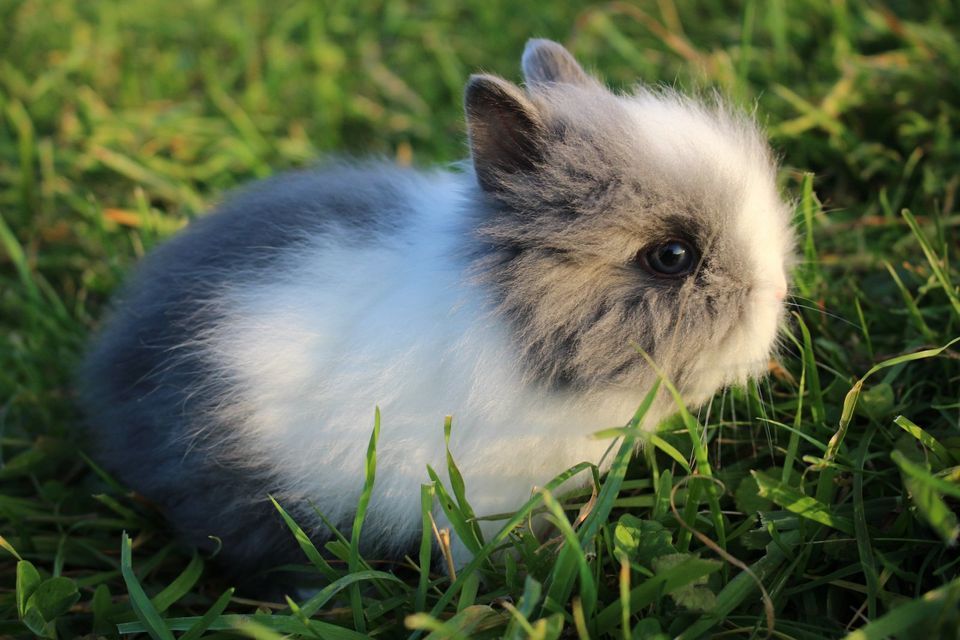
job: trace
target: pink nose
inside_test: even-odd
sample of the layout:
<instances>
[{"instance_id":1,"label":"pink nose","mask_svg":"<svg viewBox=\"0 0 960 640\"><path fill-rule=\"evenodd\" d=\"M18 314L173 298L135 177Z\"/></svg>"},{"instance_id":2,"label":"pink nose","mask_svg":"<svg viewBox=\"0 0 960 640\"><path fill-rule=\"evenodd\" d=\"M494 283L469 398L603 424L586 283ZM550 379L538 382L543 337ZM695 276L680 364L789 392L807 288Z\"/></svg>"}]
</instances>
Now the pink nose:
<instances>
[{"instance_id":1,"label":"pink nose","mask_svg":"<svg viewBox=\"0 0 960 640\"><path fill-rule=\"evenodd\" d=\"M782 301L785 299L786 295L786 287L781 287L783 288L779 288L775 291L775 295L778 301Z\"/></svg>"}]
</instances>

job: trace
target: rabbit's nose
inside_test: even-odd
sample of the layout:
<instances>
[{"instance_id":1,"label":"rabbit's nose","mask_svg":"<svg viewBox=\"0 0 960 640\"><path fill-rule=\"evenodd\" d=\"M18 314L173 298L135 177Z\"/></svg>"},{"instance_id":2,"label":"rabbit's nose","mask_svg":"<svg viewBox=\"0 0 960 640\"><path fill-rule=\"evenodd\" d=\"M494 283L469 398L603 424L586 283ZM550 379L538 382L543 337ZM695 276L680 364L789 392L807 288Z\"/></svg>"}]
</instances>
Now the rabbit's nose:
<instances>
[{"instance_id":1,"label":"rabbit's nose","mask_svg":"<svg viewBox=\"0 0 960 640\"><path fill-rule=\"evenodd\" d=\"M776 280L774 284L774 295L778 301L782 301L785 299L787 292L787 281L785 275L781 274Z\"/></svg>"}]
</instances>

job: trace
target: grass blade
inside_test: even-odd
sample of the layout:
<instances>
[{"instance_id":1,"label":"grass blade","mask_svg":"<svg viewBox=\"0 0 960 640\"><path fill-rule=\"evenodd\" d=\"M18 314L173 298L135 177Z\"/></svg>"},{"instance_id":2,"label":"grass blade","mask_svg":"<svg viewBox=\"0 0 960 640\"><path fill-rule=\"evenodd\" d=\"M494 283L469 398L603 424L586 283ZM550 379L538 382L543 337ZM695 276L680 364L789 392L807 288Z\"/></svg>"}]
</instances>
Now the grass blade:
<instances>
[{"instance_id":1,"label":"grass blade","mask_svg":"<svg viewBox=\"0 0 960 640\"><path fill-rule=\"evenodd\" d=\"M223 612L229 604L234 592L234 588L229 588L222 594L219 597L203 616L202 616L180 636L179 640L197 640L204 634Z\"/></svg>"},{"instance_id":2,"label":"grass blade","mask_svg":"<svg viewBox=\"0 0 960 640\"><path fill-rule=\"evenodd\" d=\"M432 528L431 515L435 493L435 484L423 484L421 488L421 539L419 553L419 565L420 573L415 601L415 612L425 611L427 594L430 578L430 571L432 563L432 539L431 534Z\"/></svg>"},{"instance_id":3,"label":"grass blade","mask_svg":"<svg viewBox=\"0 0 960 640\"><path fill-rule=\"evenodd\" d=\"M270 500L279 513L286 524L293 534L298 544L309 560L326 579L330 580L334 580L338 578L339 574L322 556L309 537L296 522L281 506L272 496L268 496Z\"/></svg>"},{"instance_id":4,"label":"grass blade","mask_svg":"<svg viewBox=\"0 0 960 640\"><path fill-rule=\"evenodd\" d=\"M199 554L195 551L188 565L179 576L162 591L153 598L153 603L159 613L163 613L176 602L188 593L198 581L203 572L204 563Z\"/></svg>"},{"instance_id":5,"label":"grass blade","mask_svg":"<svg viewBox=\"0 0 960 640\"><path fill-rule=\"evenodd\" d=\"M903 475L904 485L910 494L911 499L925 520L947 545L955 545L960 534L960 524L956 515L943 499L943 493L960 500L960 486L934 476L921 466L910 461L899 451L892 451L891 458L900 469Z\"/></svg>"},{"instance_id":6,"label":"grass blade","mask_svg":"<svg viewBox=\"0 0 960 640\"><path fill-rule=\"evenodd\" d=\"M923 429L904 416L900 415L895 418L893 422L915 438L936 456L941 465L946 465L951 464L953 458L945 447L935 438Z\"/></svg>"},{"instance_id":7,"label":"grass blade","mask_svg":"<svg viewBox=\"0 0 960 640\"><path fill-rule=\"evenodd\" d=\"M937 255L913 214L907 209L903 209L900 214L907 222L914 235L917 239L935 277L943 289L956 315L960 318L960 298L955 287L950 281L949 274L941 264L941 259Z\"/></svg>"},{"instance_id":8,"label":"grass blade","mask_svg":"<svg viewBox=\"0 0 960 640\"><path fill-rule=\"evenodd\" d=\"M501 529L479 552L469 564L460 571L456 579L439 599L427 617L434 618L445 608L464 585L468 576L479 568L482 563L508 538L513 529L523 522L535 508L539 506L542 501L542 494L538 492L527 501L504 525ZM586 463L581 463L569 468L556 476L544 486L545 490L551 492L578 474L586 470L591 469L593 465ZM420 636L419 630L410 635L410 639L414 640Z\"/></svg>"},{"instance_id":9,"label":"grass blade","mask_svg":"<svg viewBox=\"0 0 960 640\"><path fill-rule=\"evenodd\" d=\"M574 578L573 568L586 545L592 544L595 535L607 518L619 493L630 460L636 447L637 433L659 390L660 382L656 381L643 400L628 425L629 432L625 435L599 492L593 509L582 524L579 532L580 548L575 550L565 546L557 557L556 566L551 574L552 579L548 592L547 603L566 603L569 599L572 591ZM541 615L546 615L547 611L542 611Z\"/></svg>"},{"instance_id":10,"label":"grass blade","mask_svg":"<svg viewBox=\"0 0 960 640\"><path fill-rule=\"evenodd\" d=\"M752 575L744 570L731 580L718 594L715 609L702 617L678 636L677 640L691 640L698 638L725 619L730 612L758 589L757 580L765 584L787 558L787 552L799 544L800 538L798 532L789 532L779 538L779 545L775 542L768 545L766 555L750 566Z\"/></svg>"},{"instance_id":11,"label":"grass blade","mask_svg":"<svg viewBox=\"0 0 960 640\"><path fill-rule=\"evenodd\" d=\"M544 492L544 503L553 517L552 521L559 530L564 540L564 550L570 549L569 553L578 572L580 581L580 599L586 616L592 616L597 600L597 587L595 583L580 540L563 511L551 494ZM558 561L554 567L554 573L565 571L567 563ZM564 579L551 582L553 584L565 584L568 580ZM566 599L551 598L555 602L565 602ZM548 593L548 599L552 595Z\"/></svg>"},{"instance_id":12,"label":"grass blade","mask_svg":"<svg viewBox=\"0 0 960 640\"><path fill-rule=\"evenodd\" d=\"M698 558L694 556L690 556L668 570L646 580L641 584L631 590L629 597L629 613L633 615L665 596L721 569L723 565L719 561ZM622 622L622 602L618 600L602 610L596 617L596 628L599 635L609 633Z\"/></svg>"},{"instance_id":13,"label":"grass blade","mask_svg":"<svg viewBox=\"0 0 960 640\"><path fill-rule=\"evenodd\" d=\"M884 369L909 362L936 357L960 341L960 336L938 348L927 349L897 356L886 360L871 367L853 386L847 394L845 398L837 432L830 439L827 450L823 457L826 462L833 462L845 437L865 381L876 373Z\"/></svg>"},{"instance_id":14,"label":"grass blade","mask_svg":"<svg viewBox=\"0 0 960 640\"><path fill-rule=\"evenodd\" d=\"M867 610L869 619L875 619L877 612L877 597L880 589L872 543L866 517L863 492L865 462L874 432L868 432L861 442L856 457L856 470L853 475L854 529L860 563L865 578L867 590Z\"/></svg>"},{"instance_id":15,"label":"grass blade","mask_svg":"<svg viewBox=\"0 0 960 640\"><path fill-rule=\"evenodd\" d=\"M226 614L215 618L208 626L208 631L218 631L233 630L245 624L252 622L275 632L291 634L300 634L304 631L302 621L295 616L271 615L258 614L252 615ZM320 620L313 619L310 623L312 628L324 637L333 640L369 640L370 636ZM168 628L167 635L172 631L187 631L203 619L197 615L192 617L172 618L165 620ZM118 624L117 626L119 634L143 633L149 629L142 621Z\"/></svg>"},{"instance_id":16,"label":"grass blade","mask_svg":"<svg viewBox=\"0 0 960 640\"><path fill-rule=\"evenodd\" d=\"M786 485L764 473L760 471L752 470L751 474L757 482L760 496L771 500L780 506L800 516L841 531L850 535L854 535L854 525L850 519L835 514L824 504L790 486Z\"/></svg>"},{"instance_id":17,"label":"grass blade","mask_svg":"<svg viewBox=\"0 0 960 640\"><path fill-rule=\"evenodd\" d=\"M931 621L937 620L960 604L960 578L956 578L946 585L926 593L920 598L896 608L877 619L870 622L860 629L854 631L845 636L844 640L883 640L893 637L921 637L921 630Z\"/></svg>"},{"instance_id":18,"label":"grass blade","mask_svg":"<svg viewBox=\"0 0 960 640\"><path fill-rule=\"evenodd\" d=\"M446 416L444 424L444 434L447 466L451 489L457 500L457 504L466 522L473 531L472 537L476 542L478 548L483 545L483 536L478 524L475 519L475 514L467 499L465 485L462 475L453 458L449 446L452 424L452 416Z\"/></svg>"},{"instance_id":19,"label":"grass blade","mask_svg":"<svg viewBox=\"0 0 960 640\"><path fill-rule=\"evenodd\" d=\"M365 467L365 481L358 504L352 528L349 560L348 567L351 574L359 571L361 562L359 550L361 531L366 512L374 486L376 470L376 453L380 430L381 416L379 406L375 410L374 426L368 445ZM358 584L353 584L350 589L351 606L353 613L355 629L362 633L366 631L366 624L363 611L361 592Z\"/></svg>"},{"instance_id":20,"label":"grass blade","mask_svg":"<svg viewBox=\"0 0 960 640\"><path fill-rule=\"evenodd\" d=\"M349 573L323 588L304 603L300 608L301 612L304 616L309 617L320 611L323 606L340 591L348 587L352 587L363 581L370 580L382 580L402 583L402 581L394 575L386 572L370 570L363 570Z\"/></svg>"},{"instance_id":21,"label":"grass blade","mask_svg":"<svg viewBox=\"0 0 960 640\"><path fill-rule=\"evenodd\" d=\"M124 531L121 542L121 570L130 598L131 605L142 625L142 630L147 632L154 640L175 640L169 629L140 584L133 570L132 563L132 545L128 536Z\"/></svg>"}]
</instances>

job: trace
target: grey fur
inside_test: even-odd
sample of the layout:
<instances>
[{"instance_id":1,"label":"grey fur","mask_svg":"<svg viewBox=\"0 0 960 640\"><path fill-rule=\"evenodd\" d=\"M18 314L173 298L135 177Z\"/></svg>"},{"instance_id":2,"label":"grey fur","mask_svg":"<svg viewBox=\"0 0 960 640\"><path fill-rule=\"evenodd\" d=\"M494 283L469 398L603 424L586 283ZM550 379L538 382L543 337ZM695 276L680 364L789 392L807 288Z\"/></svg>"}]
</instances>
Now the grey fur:
<instances>
[{"instance_id":1,"label":"grey fur","mask_svg":"<svg viewBox=\"0 0 960 640\"><path fill-rule=\"evenodd\" d=\"M599 87L599 83L586 73L572 55L561 45L553 41L542 39L532 39L527 42L521 61L521 65L526 83L531 86L539 84L558 83L564 83L589 87Z\"/></svg>"}]
</instances>

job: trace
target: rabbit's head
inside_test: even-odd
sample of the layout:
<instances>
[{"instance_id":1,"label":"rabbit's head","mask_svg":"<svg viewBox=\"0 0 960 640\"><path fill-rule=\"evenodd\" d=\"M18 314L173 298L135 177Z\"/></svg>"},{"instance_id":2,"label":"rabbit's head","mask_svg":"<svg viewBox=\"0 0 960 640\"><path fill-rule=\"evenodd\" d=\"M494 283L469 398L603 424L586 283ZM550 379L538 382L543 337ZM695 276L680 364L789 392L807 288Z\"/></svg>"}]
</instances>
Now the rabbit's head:
<instances>
[{"instance_id":1,"label":"rabbit's head","mask_svg":"<svg viewBox=\"0 0 960 640\"><path fill-rule=\"evenodd\" d=\"M649 354L693 405L705 401L719 388L766 371L783 313L793 241L789 207L777 192L775 159L755 121L715 99L703 103L664 89L639 88L628 94L616 95L584 71L563 46L546 40L531 40L523 56L524 89L492 75L474 75L464 92L473 168L483 194L475 222L481 249L475 267L491 293L497 311L510 327L528 375L551 386L587 390L651 383L654 373L636 347Z\"/></svg>"}]
</instances>

